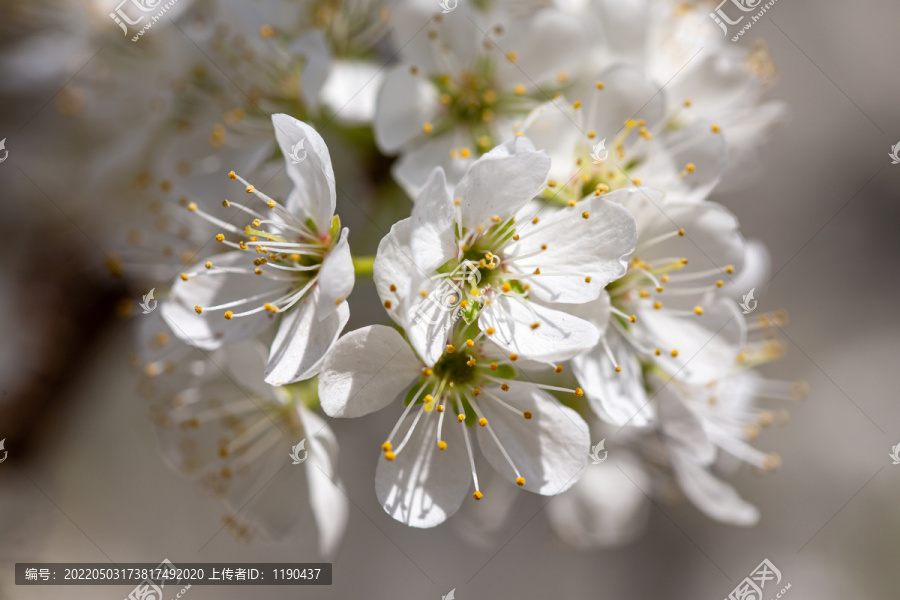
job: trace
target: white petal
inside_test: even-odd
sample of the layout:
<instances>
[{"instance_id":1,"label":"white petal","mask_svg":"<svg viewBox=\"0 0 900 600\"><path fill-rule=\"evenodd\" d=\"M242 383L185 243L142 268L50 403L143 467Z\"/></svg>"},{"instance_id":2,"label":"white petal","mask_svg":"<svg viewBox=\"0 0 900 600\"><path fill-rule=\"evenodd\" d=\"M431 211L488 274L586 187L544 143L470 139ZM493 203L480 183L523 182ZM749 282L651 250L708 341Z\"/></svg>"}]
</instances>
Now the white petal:
<instances>
[{"instance_id":1,"label":"white petal","mask_svg":"<svg viewBox=\"0 0 900 600\"><path fill-rule=\"evenodd\" d=\"M377 64L359 60L334 60L331 65L331 71L321 93L321 100L332 112L339 121L353 125L368 124L374 119L379 88L384 77L383 73Z\"/></svg>"},{"instance_id":2,"label":"white petal","mask_svg":"<svg viewBox=\"0 0 900 600\"><path fill-rule=\"evenodd\" d=\"M711 442L704 429L703 424L698 416L684 404L671 387L675 384L670 384L656 393L660 427L666 438L666 444L670 449L690 456L691 460L703 465L710 465L715 459L717 453L715 445Z\"/></svg>"},{"instance_id":3,"label":"white petal","mask_svg":"<svg viewBox=\"0 0 900 600\"><path fill-rule=\"evenodd\" d=\"M337 340L349 317L349 307L345 301L335 311L326 317L319 319L316 314L320 291L315 287L310 293L287 311L279 325L276 336L272 344L266 370L265 381L271 385L280 386L307 379L317 373L325 356Z\"/></svg>"},{"instance_id":4,"label":"white petal","mask_svg":"<svg viewBox=\"0 0 900 600\"><path fill-rule=\"evenodd\" d=\"M420 374L421 364L400 334L390 327L375 325L349 332L338 341L325 361L319 377L319 392L321 405L325 413L333 417L359 417L386 407L409 388Z\"/></svg>"},{"instance_id":5,"label":"white petal","mask_svg":"<svg viewBox=\"0 0 900 600\"><path fill-rule=\"evenodd\" d=\"M565 542L579 550L586 550L619 546L635 541L646 529L650 514L650 502L644 491L651 489L651 483L640 462L625 450L619 450L601 465L588 465L579 481L570 489L547 505L548 519L553 529Z\"/></svg>"},{"instance_id":6,"label":"white petal","mask_svg":"<svg viewBox=\"0 0 900 600\"><path fill-rule=\"evenodd\" d=\"M492 393L501 394L504 401L522 411L529 410L534 416L528 420L486 397L479 398L479 407L510 457L525 480L524 489L543 495L556 495L571 487L583 471L590 451L590 438L587 424L575 411L563 406L542 392L528 385L512 383L508 393L495 388ZM476 426L481 451L497 472L515 484L516 475L486 428Z\"/></svg>"},{"instance_id":7,"label":"white petal","mask_svg":"<svg viewBox=\"0 0 900 600\"><path fill-rule=\"evenodd\" d=\"M378 247L373 267L373 278L379 296L383 303L390 302L390 308L385 308L389 315L394 321L402 326L405 318L405 297L411 285L411 276L416 270L412 257L412 251L410 245L411 218L407 218L394 224L388 234L383 237Z\"/></svg>"},{"instance_id":8,"label":"white petal","mask_svg":"<svg viewBox=\"0 0 900 600\"><path fill-rule=\"evenodd\" d=\"M330 154L322 137L309 125L285 114L275 114L272 118L278 143L285 158L286 170L294 186L287 202L287 209L303 220L312 219L320 233L326 233L330 228L336 205L335 181ZM296 164L291 157L294 148L297 148L297 157L305 157ZM302 142L302 148L296 146Z\"/></svg>"},{"instance_id":9,"label":"white petal","mask_svg":"<svg viewBox=\"0 0 900 600\"><path fill-rule=\"evenodd\" d=\"M320 291L318 306L318 318L322 319L332 314L337 308L351 294L355 281L355 271L348 241L348 229L344 227L339 241L325 258L320 268L317 286Z\"/></svg>"},{"instance_id":10,"label":"white petal","mask_svg":"<svg viewBox=\"0 0 900 600\"><path fill-rule=\"evenodd\" d=\"M704 467L693 462L690 457L679 452L671 452L672 465L675 470L679 484L686 497L699 509L709 517L727 524L747 527L755 525L759 520L759 512L757 508L743 500L733 487L717 478Z\"/></svg>"},{"instance_id":11,"label":"white petal","mask_svg":"<svg viewBox=\"0 0 900 600\"><path fill-rule=\"evenodd\" d=\"M746 323L736 303L731 299L721 297L700 302L704 310L703 315L673 315L664 310L655 310L649 306L643 306L635 312L637 319L631 330L636 339L645 347L662 349L661 355L651 357L664 371L673 375L680 381L694 385L703 385L726 375L733 366L746 337ZM677 357L670 356L673 349L678 350Z\"/></svg>"},{"instance_id":12,"label":"white petal","mask_svg":"<svg viewBox=\"0 0 900 600\"><path fill-rule=\"evenodd\" d=\"M575 376L590 402L592 410L604 421L617 426L628 425L638 427L646 426L653 417L652 410L644 388L643 372L635 354L618 333L610 332L606 338L612 352L622 371L616 372L615 367L610 361L603 346L599 344L590 351L572 359L572 366Z\"/></svg>"},{"instance_id":13,"label":"white petal","mask_svg":"<svg viewBox=\"0 0 900 600\"><path fill-rule=\"evenodd\" d=\"M454 417L445 418L442 429L442 438L447 444L446 450L440 450L437 445L437 429L439 415L436 411L422 415L420 421L402 452L391 462L379 456L375 482L376 494L384 510L396 520L413 527L426 528L437 526L455 513L463 502L472 483L471 473L461 427ZM405 418L399 430L404 436L416 415L414 411Z\"/></svg>"},{"instance_id":14,"label":"white petal","mask_svg":"<svg viewBox=\"0 0 900 600\"><path fill-rule=\"evenodd\" d=\"M447 186L445 174L442 168L437 167L432 172L413 206L410 240L413 260L423 273L430 273L457 255L458 249L455 236L456 222L456 212Z\"/></svg>"},{"instance_id":15,"label":"white petal","mask_svg":"<svg viewBox=\"0 0 900 600\"><path fill-rule=\"evenodd\" d=\"M535 151L532 143L526 137L517 137L492 150L475 161L455 189L454 197L461 198L462 225L469 231L473 231L480 225L490 228L492 216L497 216L506 219L531 200L542 188L550 167L550 158L544 151Z\"/></svg>"},{"instance_id":16,"label":"white petal","mask_svg":"<svg viewBox=\"0 0 900 600\"><path fill-rule=\"evenodd\" d=\"M528 278L532 295L546 302L581 303L596 300L607 285L623 276L627 269L628 257L634 249L637 241L637 226L630 212L620 205L600 197L592 196L576 205L542 215L540 223L533 228L540 233L528 235L510 247L508 253L514 261L515 271L533 273L537 267L548 273ZM514 260L517 255L532 255L520 260ZM567 275L554 275L555 271L564 271ZM533 230L528 226L522 232L529 233ZM590 216L586 219L582 216L586 213Z\"/></svg>"},{"instance_id":17,"label":"white petal","mask_svg":"<svg viewBox=\"0 0 900 600\"><path fill-rule=\"evenodd\" d=\"M406 311L402 316L404 328L412 346L428 365L433 365L443 353L449 337L449 332L459 315L458 305L463 293L458 282L451 279L438 276L423 277L417 269L410 284Z\"/></svg>"},{"instance_id":18,"label":"white petal","mask_svg":"<svg viewBox=\"0 0 900 600\"><path fill-rule=\"evenodd\" d=\"M317 107L320 93L328 78L332 63L332 57L330 45L322 31L310 28L307 32L299 35L291 45L289 52L291 56L303 60L301 95L308 107Z\"/></svg>"},{"instance_id":19,"label":"white petal","mask_svg":"<svg viewBox=\"0 0 900 600\"><path fill-rule=\"evenodd\" d=\"M381 150L392 154L419 136L424 136L423 129L424 123L434 120L440 109L437 94L432 84L423 76L413 76L407 65L401 64L388 71L384 78L379 92L374 123L375 140Z\"/></svg>"},{"instance_id":20,"label":"white petal","mask_svg":"<svg viewBox=\"0 0 900 600\"><path fill-rule=\"evenodd\" d=\"M594 347L598 343L600 334L596 326L587 321L569 314L528 301L523 301L505 296L494 297L492 304L481 311L478 322L479 328L483 331L493 326L495 333L489 338L507 351L528 359L539 361L560 361L567 360ZM531 327L536 322L541 324L535 329Z\"/></svg>"},{"instance_id":21,"label":"white petal","mask_svg":"<svg viewBox=\"0 0 900 600\"><path fill-rule=\"evenodd\" d=\"M271 316L264 311L256 314L229 320L223 317L224 311L196 313L195 306L207 307L214 306L270 292L273 300L290 288L283 282L248 272L252 266L252 257L242 252L236 251L210 257L216 267L247 267L248 274L207 274L202 272L191 277L188 281L176 280L169 299L161 303L162 315L174 334L188 344L207 350L212 350L229 343L255 335L265 330L272 321ZM236 310L248 310L263 304L263 300L257 303L249 303ZM191 271L201 270L198 263Z\"/></svg>"},{"instance_id":22,"label":"white petal","mask_svg":"<svg viewBox=\"0 0 900 600\"><path fill-rule=\"evenodd\" d=\"M519 126L520 131L531 140L536 148L547 151L552 160L548 177L564 183L569 181L579 169L576 163L576 148L584 141L583 129L583 113L573 109L571 103L561 97L559 100L545 103L534 109Z\"/></svg>"},{"instance_id":23,"label":"white petal","mask_svg":"<svg viewBox=\"0 0 900 600\"><path fill-rule=\"evenodd\" d=\"M476 161L473 157L463 158L458 154L460 149L470 144L470 135L465 129L457 127L451 131L434 137L430 137L424 142L404 154L392 167L392 173L397 182L411 198L416 198L420 193L427 179L435 167L440 166L444 169L449 185L454 186L461 180L470 165ZM450 153L455 150L455 159Z\"/></svg>"}]
</instances>

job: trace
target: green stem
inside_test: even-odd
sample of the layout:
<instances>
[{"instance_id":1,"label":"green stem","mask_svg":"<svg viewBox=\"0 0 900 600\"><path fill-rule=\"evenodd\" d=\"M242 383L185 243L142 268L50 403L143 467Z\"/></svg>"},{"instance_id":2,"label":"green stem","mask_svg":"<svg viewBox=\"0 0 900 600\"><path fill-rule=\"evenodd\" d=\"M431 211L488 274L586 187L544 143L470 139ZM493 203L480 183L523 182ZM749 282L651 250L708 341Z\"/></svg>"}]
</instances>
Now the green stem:
<instances>
[{"instance_id":1,"label":"green stem","mask_svg":"<svg viewBox=\"0 0 900 600\"><path fill-rule=\"evenodd\" d=\"M356 276L368 276L373 274L373 269L375 258L375 256L364 256L360 257L353 257L353 263Z\"/></svg>"}]
</instances>

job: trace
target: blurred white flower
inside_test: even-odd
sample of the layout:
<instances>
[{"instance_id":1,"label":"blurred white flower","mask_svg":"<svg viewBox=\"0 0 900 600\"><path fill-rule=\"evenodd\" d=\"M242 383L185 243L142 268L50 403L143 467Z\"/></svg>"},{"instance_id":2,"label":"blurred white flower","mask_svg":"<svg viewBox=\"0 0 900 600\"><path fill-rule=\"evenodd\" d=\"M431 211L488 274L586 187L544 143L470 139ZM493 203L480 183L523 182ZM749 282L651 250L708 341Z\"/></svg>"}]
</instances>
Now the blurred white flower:
<instances>
[{"instance_id":1,"label":"blurred white flower","mask_svg":"<svg viewBox=\"0 0 900 600\"><path fill-rule=\"evenodd\" d=\"M315 380L278 388L264 384L265 346L253 340L233 344L209 355L170 337L160 320L148 318L143 325L142 368L155 401L150 414L159 438L159 450L172 468L197 482L232 511L223 518L227 531L245 542L255 534L267 540L293 539L302 545L313 544L326 556L333 555L344 533L348 516L348 501L339 487L337 470L338 442L325 421L311 408L316 402ZM288 455L293 444L304 438L309 457L301 468L293 467Z\"/></svg>"},{"instance_id":2,"label":"blurred white flower","mask_svg":"<svg viewBox=\"0 0 900 600\"><path fill-rule=\"evenodd\" d=\"M473 327L459 328L442 355L435 360L422 360L396 330L377 325L350 332L341 338L326 359L319 380L319 392L323 410L332 417L360 417L383 408L404 397L405 409L382 447L385 460L379 462L376 474L376 493L386 512L396 519L414 527L434 527L457 511L473 482L475 500L482 499L469 430L474 427L484 457L502 477L534 493L553 496L571 487L584 468L590 443L586 424L576 412L562 405L541 390L546 389L581 395L581 391L534 383L521 375L514 363ZM449 423L444 423L446 412L452 412Z\"/></svg>"},{"instance_id":3,"label":"blurred white flower","mask_svg":"<svg viewBox=\"0 0 900 600\"><path fill-rule=\"evenodd\" d=\"M524 16L507 2L485 3L462 0L452 13L441 15L437 1L403 0L394 8L391 25L394 42L400 49L400 62L388 71L381 85L374 124L376 141L383 152L402 155L393 171L396 178L412 197L417 196L434 166L443 166L451 185L457 183L472 161L512 135L514 122L558 90L565 88L582 59L588 37L578 20L553 9L542 9Z\"/></svg>"},{"instance_id":4,"label":"blurred white flower","mask_svg":"<svg viewBox=\"0 0 900 600\"><path fill-rule=\"evenodd\" d=\"M448 190L443 169L435 169L414 205L412 217L395 225L380 245L375 264L375 280L380 295L392 317L402 325L415 349L427 361L434 361L443 352L455 320L461 315L466 322L477 322L479 328L509 354L553 364L568 359L596 345L599 335L596 326L565 311L563 305L586 303L598 298L606 285L623 275L636 238L634 221L625 208L604 198L591 197L573 207L536 216L521 211L541 189L550 161L544 152L536 152L528 138L516 137L475 161L452 191ZM461 286L454 286L459 312L446 307L447 285L467 265L477 273Z\"/></svg>"},{"instance_id":5,"label":"blurred white flower","mask_svg":"<svg viewBox=\"0 0 900 600\"><path fill-rule=\"evenodd\" d=\"M208 350L261 333L271 322L274 315L282 314L266 367L265 381L273 385L283 385L308 378L316 373L325 354L337 338L349 318L347 299L354 285L354 268L347 240L348 229L341 231L339 218L334 215L336 196L330 155L324 141L309 125L285 115L275 115L272 119L283 155L289 156L292 147L303 140L308 153L306 160L295 164L286 159L286 169L294 187L284 206L273 200L233 173L232 177L247 186L245 191L264 203L268 212L225 201L225 205L246 213L253 221L242 229L202 211L193 203L188 208L232 235L247 237L236 243L227 239L224 233L217 234L217 241L236 250L212 256L195 264L174 285L169 299L162 304L161 312L175 334L188 343Z\"/></svg>"}]
</instances>

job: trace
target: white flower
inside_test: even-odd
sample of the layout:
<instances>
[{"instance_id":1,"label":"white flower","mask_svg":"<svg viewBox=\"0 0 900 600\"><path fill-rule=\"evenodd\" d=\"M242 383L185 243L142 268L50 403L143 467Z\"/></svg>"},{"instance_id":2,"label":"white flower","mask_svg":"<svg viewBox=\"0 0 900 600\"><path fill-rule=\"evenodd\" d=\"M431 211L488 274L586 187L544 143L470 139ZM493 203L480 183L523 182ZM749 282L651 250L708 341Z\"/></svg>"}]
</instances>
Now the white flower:
<instances>
[{"instance_id":1,"label":"white flower","mask_svg":"<svg viewBox=\"0 0 900 600\"><path fill-rule=\"evenodd\" d=\"M566 360L596 345L600 333L591 323L571 315L566 305L590 302L601 295L605 286L623 275L636 238L635 224L627 210L613 201L593 196L566 209L541 212L521 211L541 188L550 164L545 152L536 152L528 138L519 137L492 150L472 164L452 193L447 189L443 169L435 169L414 205L411 218L397 223L380 244L374 267L376 287L390 315L404 328L414 348L427 361L436 361L443 351L453 324L459 318L474 323L506 352L545 363Z\"/></svg>"},{"instance_id":2,"label":"white flower","mask_svg":"<svg viewBox=\"0 0 900 600\"><path fill-rule=\"evenodd\" d=\"M580 394L582 390L567 390L518 378L518 367L472 326L458 329L451 343L437 360L421 360L398 332L388 327L375 325L348 333L340 339L326 359L319 380L319 392L323 410L332 417L359 417L386 407L405 395L406 407L382 448L385 460L379 461L375 484L379 501L390 516L413 527L434 527L457 511L473 482L475 500L483 498L478 479L469 429L474 427L482 453L499 474L520 487L542 495L556 495L573 485L587 461L589 442L587 426L576 412L559 404L541 390L548 389Z\"/></svg>"},{"instance_id":3,"label":"white flower","mask_svg":"<svg viewBox=\"0 0 900 600\"><path fill-rule=\"evenodd\" d=\"M546 150L553 160L549 176L554 185L542 194L543 199L563 206L577 201L590 193L602 194L616 189L643 185L666 191L668 196L699 202L718 184L726 167L727 147L718 127L701 121L674 129L668 121L667 89L660 90L637 69L625 66L616 66L599 73L591 81L578 81L565 92L565 96L536 108L519 126L520 131L532 140L537 148Z\"/></svg>"},{"instance_id":4,"label":"white flower","mask_svg":"<svg viewBox=\"0 0 900 600\"><path fill-rule=\"evenodd\" d=\"M473 160L512 135L514 122L557 90L564 89L581 60L586 35L577 19L552 9L540 10L526 16L514 17L506 3L494 3L486 10L480 9L485 3L462 0L452 13L441 15L438 2L406 0L395 8L391 22L394 41L401 50L401 61L387 73L381 86L374 124L376 141L383 152L402 155L393 171L396 179L412 196L416 196L435 165L443 167L451 184L455 184Z\"/></svg>"},{"instance_id":5,"label":"white flower","mask_svg":"<svg viewBox=\"0 0 900 600\"><path fill-rule=\"evenodd\" d=\"M164 458L171 467L195 481L230 509L224 520L227 530L241 540L248 540L254 533L266 539L281 541L289 538L292 544L328 555L333 555L344 533L348 516L348 501L339 487L337 467L338 449L336 437L322 417L306 406L315 402L315 380L276 389L263 383L265 348L256 341L246 341L226 347L209 355L171 338L160 323L150 317L146 322L142 346L143 370L156 401L151 412ZM303 440L308 454L303 466L294 466L289 456L292 446Z\"/></svg>"},{"instance_id":6,"label":"white flower","mask_svg":"<svg viewBox=\"0 0 900 600\"><path fill-rule=\"evenodd\" d=\"M672 380L656 394L659 410L660 428L673 472L682 491L691 502L711 518L734 525L751 526L759 520L758 510L740 497L733 487L721 480L716 472L721 473L728 464L727 458L751 465L764 472L777 469L782 462L778 454L761 452L748 443L759 435L760 428L787 421L786 411L771 412L757 407L757 399L767 397L785 400L802 398L806 392L805 384L764 379L754 371L744 367L778 356L770 350L748 354L731 373L719 380L705 386L691 386Z\"/></svg>"},{"instance_id":7,"label":"white flower","mask_svg":"<svg viewBox=\"0 0 900 600\"><path fill-rule=\"evenodd\" d=\"M644 388L644 370L651 366L667 378L675 378L688 384L703 385L726 375L734 364L746 339L746 324L736 304L717 292L727 278L742 267L745 249L736 218L720 205L709 202L670 201L662 192L646 188L615 191L607 197L622 203L636 218L638 230L638 243L627 274L607 287L609 296L583 308L581 312L607 333L595 349L573 359L573 368L597 415L614 424L646 425L652 418Z\"/></svg>"},{"instance_id":8,"label":"white flower","mask_svg":"<svg viewBox=\"0 0 900 600\"><path fill-rule=\"evenodd\" d=\"M336 196L330 156L323 140L311 127L286 115L274 115L273 120L279 145L286 159L286 168L294 187L285 204L279 204L233 173L231 178L240 180L246 186L246 191L266 206L262 211L225 200L225 205L246 213L253 221L242 229L202 211L194 203L188 207L232 235L247 237L235 243L221 233L215 239L236 250L210 257L195 264L173 287L170 299L162 304L162 313L174 333L187 343L209 350L262 332L277 316L282 314L266 367L265 381L273 385L282 385L308 378L315 374L325 354L337 338L349 318L349 309L346 300L354 285L354 269L347 240L347 229L341 231L339 218L334 215ZM306 152L304 160L294 163L290 156L293 148L302 142Z\"/></svg>"}]
</instances>

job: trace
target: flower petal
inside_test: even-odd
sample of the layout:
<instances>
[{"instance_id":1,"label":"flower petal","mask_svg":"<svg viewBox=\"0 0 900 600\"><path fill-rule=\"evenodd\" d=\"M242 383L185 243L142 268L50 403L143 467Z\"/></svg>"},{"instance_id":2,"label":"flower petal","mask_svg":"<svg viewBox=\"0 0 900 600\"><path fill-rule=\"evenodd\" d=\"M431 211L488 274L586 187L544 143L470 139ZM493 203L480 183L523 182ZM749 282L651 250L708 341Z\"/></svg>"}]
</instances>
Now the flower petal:
<instances>
[{"instance_id":1,"label":"flower petal","mask_svg":"<svg viewBox=\"0 0 900 600\"><path fill-rule=\"evenodd\" d=\"M432 85L425 77L412 74L408 66L401 64L388 71L383 80L378 96L374 125L375 140L381 150L387 153L394 153L402 147L423 134L423 124L434 120L440 109L437 93Z\"/></svg>"},{"instance_id":2,"label":"flower petal","mask_svg":"<svg viewBox=\"0 0 900 600\"><path fill-rule=\"evenodd\" d=\"M669 386L665 386L656 393L660 427L665 436L668 448L689 456L692 461L704 465L711 465L717 454L716 448L706 433L701 419L691 410L682 401Z\"/></svg>"},{"instance_id":3,"label":"flower petal","mask_svg":"<svg viewBox=\"0 0 900 600\"><path fill-rule=\"evenodd\" d=\"M508 248L508 257L514 261L514 270L532 274L538 267L548 274L529 277L530 291L536 298L546 302L581 303L596 300L607 285L623 276L627 269L627 261L637 242L637 227L634 219L627 209L601 197L591 196L572 207L564 208L542 216L538 225L533 226L539 233L531 234L531 226L522 230L528 234ZM558 269L566 274L560 276L553 273ZM527 256L516 261L515 256Z\"/></svg>"},{"instance_id":4,"label":"flower petal","mask_svg":"<svg viewBox=\"0 0 900 600\"><path fill-rule=\"evenodd\" d=\"M550 157L543 151L536 151L531 141L524 137L517 137L491 150L474 162L455 189L454 197L461 198L462 225L469 231L475 230L479 225L487 228L491 226L491 217L496 216L506 219L531 200L542 188L550 167Z\"/></svg>"},{"instance_id":5,"label":"flower petal","mask_svg":"<svg viewBox=\"0 0 900 600\"><path fill-rule=\"evenodd\" d=\"M173 286L169 300L160 303L162 315L174 334L188 344L207 350L212 350L222 346L261 333L272 321L271 315L263 311L259 313L230 320L223 319L223 311L196 313L195 306L205 307L214 306L270 292L273 299L287 291L286 283L265 277L260 277L249 272L252 259L240 250L210 257L216 268L233 268L248 267L248 273L207 274L198 266L191 271L202 271L185 281L178 279ZM238 310L244 310L258 305L249 303Z\"/></svg>"},{"instance_id":6,"label":"flower petal","mask_svg":"<svg viewBox=\"0 0 900 600\"><path fill-rule=\"evenodd\" d=\"M529 301L507 296L497 296L480 314L478 325L482 331L492 327L496 332L489 338L507 351L528 359L539 361L560 361L567 360L594 347L598 343L600 335L598 328L590 322L563 312ZM537 328L532 327L535 323L539 323Z\"/></svg>"},{"instance_id":7,"label":"flower petal","mask_svg":"<svg viewBox=\"0 0 900 600\"><path fill-rule=\"evenodd\" d=\"M285 114L274 114L272 118L278 144L285 159L286 169L294 187L289 196L286 206L288 210L303 220L311 219L321 234L329 230L336 206L335 180L329 151L322 137L309 125ZM297 148L296 156L303 159L296 163L292 157L295 148Z\"/></svg>"},{"instance_id":8,"label":"flower petal","mask_svg":"<svg viewBox=\"0 0 900 600\"><path fill-rule=\"evenodd\" d=\"M681 488L685 495L698 509L711 518L727 524L746 527L755 525L759 520L759 512L757 508L743 500L733 487L714 476L704 467L693 462L690 457L681 452L675 451L671 453L671 461Z\"/></svg>"},{"instance_id":9,"label":"flower petal","mask_svg":"<svg viewBox=\"0 0 900 600\"><path fill-rule=\"evenodd\" d=\"M355 271L348 241L348 229L344 227L339 241L325 258L320 268L317 286L320 292L317 318L322 319L331 315L337 308L351 294L355 281Z\"/></svg>"},{"instance_id":10,"label":"flower petal","mask_svg":"<svg viewBox=\"0 0 900 600\"><path fill-rule=\"evenodd\" d=\"M420 270L425 273L430 273L457 255L458 249L455 236L456 222L456 213L447 185L444 170L438 166L432 172L413 205L410 241L413 259Z\"/></svg>"},{"instance_id":11,"label":"flower petal","mask_svg":"<svg viewBox=\"0 0 900 600\"><path fill-rule=\"evenodd\" d=\"M390 327L374 325L347 333L335 345L325 360L319 378L319 391L321 406L325 413L333 417L359 417L386 407L408 388L420 374L421 363L399 333Z\"/></svg>"},{"instance_id":12,"label":"flower petal","mask_svg":"<svg viewBox=\"0 0 900 600\"><path fill-rule=\"evenodd\" d=\"M531 411L533 418L526 419L502 406L487 396L478 403L482 413L525 480L524 489L546 496L559 494L574 485L586 465L590 447L589 427L576 412L563 406L532 386L512 383L509 392L493 391L497 394L503 394L503 400L518 409ZM478 426L476 430L482 453L500 475L515 483L516 475L486 428Z\"/></svg>"},{"instance_id":13,"label":"flower petal","mask_svg":"<svg viewBox=\"0 0 900 600\"><path fill-rule=\"evenodd\" d=\"M379 457L375 481L376 494L383 508L391 517L411 527L426 528L437 526L458 511L472 483L471 476L462 428L454 418L445 419L442 429L442 438L447 444L446 450L440 450L437 445L438 412L424 413L406 445L392 462ZM399 430L405 435L417 415L413 412L404 419Z\"/></svg>"},{"instance_id":14,"label":"flower petal","mask_svg":"<svg viewBox=\"0 0 900 600\"><path fill-rule=\"evenodd\" d=\"M590 351L572 359L572 366L575 376L590 402L592 410L604 421L617 426L628 425L638 427L646 426L653 416L644 387L643 372L634 352L617 332L609 332L606 338L614 357L621 368L621 372L616 372L602 345L598 345Z\"/></svg>"},{"instance_id":15,"label":"flower petal","mask_svg":"<svg viewBox=\"0 0 900 600\"><path fill-rule=\"evenodd\" d=\"M416 268L412 258L412 251L410 245L410 232L412 221L410 217L395 223L388 234L384 236L379 244L373 266L373 278L379 296L389 316L398 324L403 325L407 303L406 296L411 284L411 275L415 272Z\"/></svg>"},{"instance_id":16,"label":"flower petal","mask_svg":"<svg viewBox=\"0 0 900 600\"><path fill-rule=\"evenodd\" d=\"M320 290L316 287L286 313L283 317L271 347L264 380L271 385L280 386L307 379L315 374L319 369L325 356L337 340L349 317L349 307L345 301L335 311L326 317L318 318L316 314L319 301Z\"/></svg>"}]
</instances>

